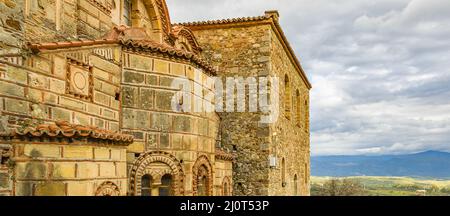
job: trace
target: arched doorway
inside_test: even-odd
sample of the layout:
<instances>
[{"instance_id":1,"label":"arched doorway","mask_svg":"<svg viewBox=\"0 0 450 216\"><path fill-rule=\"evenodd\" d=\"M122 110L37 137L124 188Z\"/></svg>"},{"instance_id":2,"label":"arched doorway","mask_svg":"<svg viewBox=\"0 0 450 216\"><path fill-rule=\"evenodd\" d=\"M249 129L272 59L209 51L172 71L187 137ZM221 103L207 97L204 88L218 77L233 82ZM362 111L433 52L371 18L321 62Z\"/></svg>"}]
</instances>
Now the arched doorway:
<instances>
[{"instance_id":1,"label":"arched doorway","mask_svg":"<svg viewBox=\"0 0 450 216\"><path fill-rule=\"evenodd\" d=\"M184 174L180 162L172 155L168 153L159 151L143 153L139 158L136 159L130 172L130 194L136 196L175 196L184 195Z\"/></svg>"}]
</instances>

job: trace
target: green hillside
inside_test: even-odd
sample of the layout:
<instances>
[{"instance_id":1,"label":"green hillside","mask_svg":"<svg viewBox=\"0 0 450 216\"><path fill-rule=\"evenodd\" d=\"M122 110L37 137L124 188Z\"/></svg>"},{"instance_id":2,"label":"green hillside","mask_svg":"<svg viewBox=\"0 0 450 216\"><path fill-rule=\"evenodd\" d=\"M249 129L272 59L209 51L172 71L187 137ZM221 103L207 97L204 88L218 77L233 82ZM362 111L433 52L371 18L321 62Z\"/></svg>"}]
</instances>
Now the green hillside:
<instances>
[{"instance_id":1,"label":"green hillside","mask_svg":"<svg viewBox=\"0 0 450 216\"><path fill-rule=\"evenodd\" d=\"M366 176L359 176L357 177L336 178L330 177L311 177L311 195L313 196L322 194L320 192L325 186L327 182L333 179L343 180L344 179L350 180L359 184L363 188L363 192L355 195L382 196L416 196L420 195L435 196L450 196L450 180L428 179L418 179L407 177L388 177Z\"/></svg>"}]
</instances>

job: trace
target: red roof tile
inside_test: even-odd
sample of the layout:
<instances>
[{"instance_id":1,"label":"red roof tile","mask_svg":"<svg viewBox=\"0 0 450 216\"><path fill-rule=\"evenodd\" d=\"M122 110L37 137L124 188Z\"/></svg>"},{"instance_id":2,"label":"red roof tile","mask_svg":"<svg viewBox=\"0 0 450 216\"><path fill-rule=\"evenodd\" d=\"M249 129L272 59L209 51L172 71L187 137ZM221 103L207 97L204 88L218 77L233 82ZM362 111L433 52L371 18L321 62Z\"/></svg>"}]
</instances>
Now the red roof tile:
<instances>
[{"instance_id":1,"label":"red roof tile","mask_svg":"<svg viewBox=\"0 0 450 216\"><path fill-rule=\"evenodd\" d=\"M22 130L17 129L13 129L8 133L0 133L0 137L39 137L72 138L78 138L83 137L116 142L127 143L131 144L134 139L132 135L124 134L117 132L99 129L99 128L91 126L86 126L71 124L65 121L59 121L54 124L42 124L35 127L28 127Z\"/></svg>"}]
</instances>

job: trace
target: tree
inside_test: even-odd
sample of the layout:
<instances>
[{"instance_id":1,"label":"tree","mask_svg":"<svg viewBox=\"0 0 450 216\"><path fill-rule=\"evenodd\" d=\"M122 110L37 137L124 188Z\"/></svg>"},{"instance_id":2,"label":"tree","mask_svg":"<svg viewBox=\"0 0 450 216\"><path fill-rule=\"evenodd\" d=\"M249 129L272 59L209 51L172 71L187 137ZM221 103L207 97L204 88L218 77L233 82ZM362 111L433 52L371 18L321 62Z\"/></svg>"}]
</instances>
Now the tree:
<instances>
[{"instance_id":1,"label":"tree","mask_svg":"<svg viewBox=\"0 0 450 216\"><path fill-rule=\"evenodd\" d=\"M352 179L348 179L348 178L340 180L340 179L335 178L327 181L321 186L317 185L314 186L318 188L315 188L314 192L316 192L318 196L360 196L365 194L364 186L362 185L360 181Z\"/></svg>"}]
</instances>

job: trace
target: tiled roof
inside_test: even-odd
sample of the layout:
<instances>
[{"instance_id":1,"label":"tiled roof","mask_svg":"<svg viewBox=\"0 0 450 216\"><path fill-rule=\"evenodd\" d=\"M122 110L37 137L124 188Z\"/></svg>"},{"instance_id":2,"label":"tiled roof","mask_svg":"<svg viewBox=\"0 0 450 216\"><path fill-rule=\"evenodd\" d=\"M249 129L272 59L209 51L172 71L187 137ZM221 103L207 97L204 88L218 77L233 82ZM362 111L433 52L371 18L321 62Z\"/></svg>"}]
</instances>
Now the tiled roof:
<instances>
[{"instance_id":1,"label":"tiled roof","mask_svg":"<svg viewBox=\"0 0 450 216\"><path fill-rule=\"evenodd\" d=\"M123 143L127 143L131 144L134 139L132 135L124 134L116 132L100 129L96 127L90 126L86 126L71 124L65 121L59 121L54 124L42 124L35 127L28 127L22 130L18 129L13 129L7 133L0 133L0 137L43 137L66 138L82 138L82 137Z\"/></svg>"},{"instance_id":2,"label":"tiled roof","mask_svg":"<svg viewBox=\"0 0 450 216\"><path fill-rule=\"evenodd\" d=\"M234 159L234 158L233 154L220 148L216 148L215 153L215 158L221 160L229 161L233 161Z\"/></svg>"},{"instance_id":3,"label":"tiled roof","mask_svg":"<svg viewBox=\"0 0 450 216\"><path fill-rule=\"evenodd\" d=\"M161 53L191 61L206 70L205 71L215 75L217 71L212 66L198 55L194 53L185 51L164 43L160 43L149 39L143 28L131 28L124 26L113 27L113 29L101 39L95 40L83 40L69 41L57 42L43 43L29 44L29 47L35 52L39 52L43 50L51 50L69 48L95 45L116 44L121 44L126 47L135 48L140 48L144 50Z\"/></svg>"},{"instance_id":4,"label":"tiled roof","mask_svg":"<svg viewBox=\"0 0 450 216\"><path fill-rule=\"evenodd\" d=\"M258 21L262 21L270 19L271 17L267 15L263 15L265 16L246 17L236 18L225 19L217 20L201 21L195 22L190 22L174 24L174 26L180 25L183 26L192 26L211 25L225 24L240 23L251 22Z\"/></svg>"}]
</instances>

